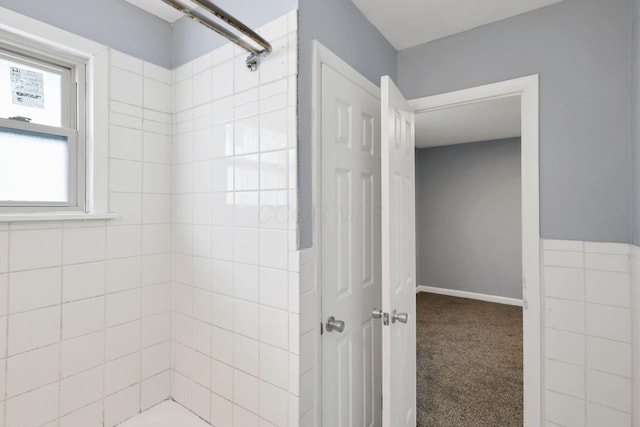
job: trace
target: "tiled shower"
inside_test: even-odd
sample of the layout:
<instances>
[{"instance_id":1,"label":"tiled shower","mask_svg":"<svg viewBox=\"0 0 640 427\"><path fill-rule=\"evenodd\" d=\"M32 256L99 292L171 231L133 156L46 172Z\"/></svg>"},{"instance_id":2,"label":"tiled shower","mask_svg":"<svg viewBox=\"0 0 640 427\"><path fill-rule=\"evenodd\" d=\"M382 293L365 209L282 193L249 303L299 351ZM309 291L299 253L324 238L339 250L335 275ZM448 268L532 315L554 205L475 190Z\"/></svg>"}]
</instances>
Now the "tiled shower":
<instances>
[{"instance_id":1,"label":"tiled shower","mask_svg":"<svg viewBox=\"0 0 640 427\"><path fill-rule=\"evenodd\" d=\"M170 397L215 426L292 425L298 424L299 366L299 259L296 226L296 133L297 15L294 11L259 29L273 43L274 53L252 74L244 66L245 53L229 44L172 71L110 49L109 154L109 206L118 218L105 220L0 222L0 427L58 426L65 427L113 426Z\"/></svg>"}]
</instances>

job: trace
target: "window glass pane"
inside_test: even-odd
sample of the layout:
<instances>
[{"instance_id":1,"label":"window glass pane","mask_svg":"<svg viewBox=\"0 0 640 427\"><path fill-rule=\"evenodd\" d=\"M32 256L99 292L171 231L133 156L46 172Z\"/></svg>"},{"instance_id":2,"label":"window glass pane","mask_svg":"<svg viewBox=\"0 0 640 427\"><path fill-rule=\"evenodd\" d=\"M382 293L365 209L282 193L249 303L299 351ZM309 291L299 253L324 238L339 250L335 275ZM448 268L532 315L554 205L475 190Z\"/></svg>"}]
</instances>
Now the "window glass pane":
<instances>
[{"instance_id":1,"label":"window glass pane","mask_svg":"<svg viewBox=\"0 0 640 427\"><path fill-rule=\"evenodd\" d=\"M11 129L0 126L0 201L55 202L68 202L68 137Z\"/></svg>"},{"instance_id":2,"label":"window glass pane","mask_svg":"<svg viewBox=\"0 0 640 427\"><path fill-rule=\"evenodd\" d=\"M61 74L45 67L41 68L4 57L0 57L0 117L7 118L19 116L29 118L34 123L62 127L62 78Z\"/></svg>"}]
</instances>

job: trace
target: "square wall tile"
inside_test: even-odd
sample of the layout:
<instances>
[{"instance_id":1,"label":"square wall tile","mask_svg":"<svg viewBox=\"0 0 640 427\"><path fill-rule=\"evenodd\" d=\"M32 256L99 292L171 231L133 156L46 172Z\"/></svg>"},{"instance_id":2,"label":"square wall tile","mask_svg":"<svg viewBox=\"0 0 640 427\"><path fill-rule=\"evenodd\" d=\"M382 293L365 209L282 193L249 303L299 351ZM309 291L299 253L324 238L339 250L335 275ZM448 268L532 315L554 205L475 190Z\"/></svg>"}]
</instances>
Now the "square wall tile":
<instances>
[{"instance_id":1,"label":"square wall tile","mask_svg":"<svg viewBox=\"0 0 640 427\"><path fill-rule=\"evenodd\" d=\"M546 389L575 397L581 399L585 399L586 369L582 367L561 362L557 362L552 360L545 361L545 383Z\"/></svg>"},{"instance_id":2,"label":"square wall tile","mask_svg":"<svg viewBox=\"0 0 640 427\"><path fill-rule=\"evenodd\" d=\"M584 333L585 329L585 306L583 302L551 298L545 298L545 327L550 328L574 332L580 333Z\"/></svg>"},{"instance_id":3,"label":"square wall tile","mask_svg":"<svg viewBox=\"0 0 640 427\"><path fill-rule=\"evenodd\" d=\"M109 196L109 206L111 211L117 213L117 218L110 220L109 225L129 225L140 224L142 221L141 193L118 193L112 192Z\"/></svg>"},{"instance_id":4,"label":"square wall tile","mask_svg":"<svg viewBox=\"0 0 640 427\"><path fill-rule=\"evenodd\" d=\"M288 404L289 398L287 392L283 390L265 382L260 383L260 416L278 426L288 426Z\"/></svg>"},{"instance_id":5,"label":"square wall tile","mask_svg":"<svg viewBox=\"0 0 640 427\"><path fill-rule=\"evenodd\" d=\"M578 301L583 301L585 297L585 274L583 269L546 266L544 268L544 282L545 296L550 297L568 299Z\"/></svg>"},{"instance_id":6,"label":"square wall tile","mask_svg":"<svg viewBox=\"0 0 640 427\"><path fill-rule=\"evenodd\" d=\"M260 230L260 266L286 270L288 266L288 234L286 231L274 230L264 230Z\"/></svg>"},{"instance_id":7,"label":"square wall tile","mask_svg":"<svg viewBox=\"0 0 640 427\"><path fill-rule=\"evenodd\" d=\"M141 254L141 228L137 226L114 226L110 227L107 227L107 258L110 259L138 256Z\"/></svg>"},{"instance_id":8,"label":"square wall tile","mask_svg":"<svg viewBox=\"0 0 640 427\"><path fill-rule=\"evenodd\" d=\"M171 376L169 371L165 371L165 372L145 380L141 384L141 410L145 410L171 397Z\"/></svg>"},{"instance_id":9,"label":"square wall tile","mask_svg":"<svg viewBox=\"0 0 640 427\"><path fill-rule=\"evenodd\" d=\"M546 420L553 422L559 425L568 426L581 426L585 425L585 400L579 399L546 390L545 395Z\"/></svg>"},{"instance_id":10,"label":"square wall tile","mask_svg":"<svg viewBox=\"0 0 640 427\"><path fill-rule=\"evenodd\" d=\"M288 292L289 294L288 272L284 270L280 270L265 268L260 268L260 302L261 304L285 310L288 309Z\"/></svg>"},{"instance_id":11,"label":"square wall tile","mask_svg":"<svg viewBox=\"0 0 640 427\"><path fill-rule=\"evenodd\" d=\"M98 297L64 304L62 308L62 333L63 339L68 339L97 331L103 329L105 324L105 297Z\"/></svg>"},{"instance_id":12,"label":"square wall tile","mask_svg":"<svg viewBox=\"0 0 640 427\"><path fill-rule=\"evenodd\" d=\"M586 272L586 285L585 290L587 302L598 304L614 305L624 307L629 307L631 294L631 281L628 273L588 270Z\"/></svg>"},{"instance_id":13,"label":"square wall tile","mask_svg":"<svg viewBox=\"0 0 640 427\"><path fill-rule=\"evenodd\" d=\"M586 331L588 335L594 336L627 342L631 342L631 312L629 308L616 307L593 304L586 304Z\"/></svg>"},{"instance_id":14,"label":"square wall tile","mask_svg":"<svg viewBox=\"0 0 640 427\"><path fill-rule=\"evenodd\" d=\"M233 330L237 333L254 339L258 339L260 335L260 326L261 322L260 313L260 305L246 301L236 299L234 302L234 317Z\"/></svg>"},{"instance_id":15,"label":"square wall tile","mask_svg":"<svg viewBox=\"0 0 640 427\"><path fill-rule=\"evenodd\" d=\"M13 315L9 317L8 334L8 354L11 356L22 352L31 350L58 342L60 338L60 307L51 307Z\"/></svg>"},{"instance_id":16,"label":"square wall tile","mask_svg":"<svg viewBox=\"0 0 640 427\"><path fill-rule=\"evenodd\" d=\"M142 158L142 131L139 129L134 129L121 126L117 126L111 125L109 129L109 157L112 158L125 160L140 161Z\"/></svg>"},{"instance_id":17,"label":"square wall tile","mask_svg":"<svg viewBox=\"0 0 640 427\"><path fill-rule=\"evenodd\" d=\"M226 399L231 400L233 399L233 367L213 359L212 361L211 374L211 387L213 392Z\"/></svg>"},{"instance_id":18,"label":"square wall tile","mask_svg":"<svg viewBox=\"0 0 640 427\"><path fill-rule=\"evenodd\" d=\"M288 388L289 380L289 356L287 351L261 343L259 352L260 358L260 379L285 390Z\"/></svg>"},{"instance_id":19,"label":"square wall tile","mask_svg":"<svg viewBox=\"0 0 640 427\"><path fill-rule=\"evenodd\" d=\"M58 267L54 268L26 271L9 274L10 285L9 290L9 313L17 313L46 307L58 304L60 304L61 284L61 268Z\"/></svg>"},{"instance_id":20,"label":"square wall tile","mask_svg":"<svg viewBox=\"0 0 640 427\"><path fill-rule=\"evenodd\" d=\"M62 273L63 278L62 283L62 296L63 302L66 302L94 297L104 294L105 289L106 266L105 262L97 262L93 263L79 264L64 267Z\"/></svg>"},{"instance_id":21,"label":"square wall tile","mask_svg":"<svg viewBox=\"0 0 640 427\"><path fill-rule=\"evenodd\" d=\"M59 345L53 345L11 357L7 359L7 370L6 387L7 397L10 398L31 390L56 382L59 376L59 365L60 349Z\"/></svg>"},{"instance_id":22,"label":"square wall tile","mask_svg":"<svg viewBox=\"0 0 640 427\"><path fill-rule=\"evenodd\" d=\"M613 375L591 370L587 370L587 401L625 412L631 412L631 379L619 377Z\"/></svg>"},{"instance_id":23,"label":"square wall tile","mask_svg":"<svg viewBox=\"0 0 640 427\"><path fill-rule=\"evenodd\" d=\"M260 310L260 341L267 344L286 350L288 350L289 331L289 325L288 312L267 307L261 305Z\"/></svg>"},{"instance_id":24,"label":"square wall tile","mask_svg":"<svg viewBox=\"0 0 640 427\"><path fill-rule=\"evenodd\" d=\"M211 423L216 426L223 427L232 427L233 419L233 404L228 400L212 392L211 401Z\"/></svg>"},{"instance_id":25,"label":"square wall tile","mask_svg":"<svg viewBox=\"0 0 640 427\"><path fill-rule=\"evenodd\" d=\"M107 362L135 352L140 350L141 336L141 330L140 321L134 321L106 329L106 349L105 356Z\"/></svg>"},{"instance_id":26,"label":"square wall tile","mask_svg":"<svg viewBox=\"0 0 640 427\"><path fill-rule=\"evenodd\" d=\"M60 265L62 260L62 231L58 229L54 230L36 230L14 231L11 234L10 252L11 256L9 268L13 271L51 267Z\"/></svg>"},{"instance_id":27,"label":"square wall tile","mask_svg":"<svg viewBox=\"0 0 640 427\"><path fill-rule=\"evenodd\" d=\"M259 411L259 380L255 377L238 370L234 370L234 395L233 401L237 404L250 411L256 413Z\"/></svg>"},{"instance_id":28,"label":"square wall tile","mask_svg":"<svg viewBox=\"0 0 640 427\"><path fill-rule=\"evenodd\" d=\"M105 393L109 395L115 392L120 391L134 384L139 381L140 373L139 353L135 353L128 356L110 362L105 365Z\"/></svg>"},{"instance_id":29,"label":"square wall tile","mask_svg":"<svg viewBox=\"0 0 640 427\"><path fill-rule=\"evenodd\" d=\"M63 263L67 265L70 264L99 261L105 258L105 227L93 227L91 228L65 229L63 237Z\"/></svg>"},{"instance_id":30,"label":"square wall tile","mask_svg":"<svg viewBox=\"0 0 640 427\"><path fill-rule=\"evenodd\" d=\"M141 259L138 257L132 257L130 258L125 258L110 260L106 262L106 292L109 293L133 289L140 286L141 266Z\"/></svg>"},{"instance_id":31,"label":"square wall tile","mask_svg":"<svg viewBox=\"0 0 640 427\"><path fill-rule=\"evenodd\" d=\"M154 376L171 368L171 341L166 341L164 342L142 350L141 362L142 368L142 378L148 378Z\"/></svg>"},{"instance_id":32,"label":"square wall tile","mask_svg":"<svg viewBox=\"0 0 640 427\"><path fill-rule=\"evenodd\" d=\"M631 377L632 361L632 353L631 344L623 342L615 341L593 337L587 337L586 358L588 368L626 377Z\"/></svg>"},{"instance_id":33,"label":"square wall tile","mask_svg":"<svg viewBox=\"0 0 640 427\"><path fill-rule=\"evenodd\" d=\"M140 317L140 296L141 294L139 289L107 295L106 300L106 326L112 326L141 318Z\"/></svg>"},{"instance_id":34,"label":"square wall tile","mask_svg":"<svg viewBox=\"0 0 640 427\"><path fill-rule=\"evenodd\" d=\"M631 427L632 424L631 419L631 414L619 411L602 406L590 403L588 403L586 415L587 419L586 427L608 426Z\"/></svg>"},{"instance_id":35,"label":"square wall tile","mask_svg":"<svg viewBox=\"0 0 640 427\"><path fill-rule=\"evenodd\" d=\"M128 104L139 106L142 106L143 102L143 78L138 74L118 68L112 68L111 73L111 99Z\"/></svg>"},{"instance_id":36,"label":"square wall tile","mask_svg":"<svg viewBox=\"0 0 640 427\"><path fill-rule=\"evenodd\" d=\"M58 405L59 399L58 388L58 384L55 383L20 395L12 399L7 400L6 405L6 426L35 427L41 426L55 419L58 415ZM33 408L38 408L38 410L33 410Z\"/></svg>"},{"instance_id":37,"label":"square wall tile","mask_svg":"<svg viewBox=\"0 0 640 427\"><path fill-rule=\"evenodd\" d=\"M140 412L140 402L139 398L140 394L140 388L138 384L118 392L104 399L104 427L113 427L132 417Z\"/></svg>"},{"instance_id":38,"label":"square wall tile","mask_svg":"<svg viewBox=\"0 0 640 427\"><path fill-rule=\"evenodd\" d=\"M109 164L109 191L118 192L139 193L142 189L142 165L140 162L134 161L114 159L110 159Z\"/></svg>"},{"instance_id":39,"label":"square wall tile","mask_svg":"<svg viewBox=\"0 0 640 427\"><path fill-rule=\"evenodd\" d=\"M79 409L91 403L101 400L103 389L103 371L102 366L65 379L61 381L60 388L60 410L61 414L67 414Z\"/></svg>"},{"instance_id":40,"label":"square wall tile","mask_svg":"<svg viewBox=\"0 0 640 427\"><path fill-rule=\"evenodd\" d=\"M545 329L546 357L549 359L581 366L585 366L585 342L586 338L583 334L561 331L550 329Z\"/></svg>"},{"instance_id":41,"label":"square wall tile","mask_svg":"<svg viewBox=\"0 0 640 427\"><path fill-rule=\"evenodd\" d=\"M211 343L212 341L212 357L217 360L225 363L229 365L233 365L233 349L234 333L214 326L212 329Z\"/></svg>"},{"instance_id":42,"label":"square wall tile","mask_svg":"<svg viewBox=\"0 0 640 427\"><path fill-rule=\"evenodd\" d=\"M258 341L241 335L235 335L234 340L234 368L241 370L244 372L257 377L260 371L260 345Z\"/></svg>"},{"instance_id":43,"label":"square wall tile","mask_svg":"<svg viewBox=\"0 0 640 427\"><path fill-rule=\"evenodd\" d=\"M104 363L104 332L100 331L95 333L68 340L62 342L61 347L61 375L63 378L100 365Z\"/></svg>"}]
</instances>

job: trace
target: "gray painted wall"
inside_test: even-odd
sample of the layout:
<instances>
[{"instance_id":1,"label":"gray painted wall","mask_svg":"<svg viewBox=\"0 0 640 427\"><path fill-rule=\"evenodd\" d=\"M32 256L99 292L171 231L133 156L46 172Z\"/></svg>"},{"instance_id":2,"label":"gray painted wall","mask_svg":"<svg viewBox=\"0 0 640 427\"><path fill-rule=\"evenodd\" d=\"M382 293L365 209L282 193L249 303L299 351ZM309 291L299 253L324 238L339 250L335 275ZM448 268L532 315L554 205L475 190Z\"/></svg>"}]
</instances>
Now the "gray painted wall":
<instances>
[{"instance_id":1,"label":"gray painted wall","mask_svg":"<svg viewBox=\"0 0 640 427\"><path fill-rule=\"evenodd\" d=\"M299 0L299 103L298 107L299 123L299 176L298 180L299 190L300 247L304 248L312 246L312 220L311 209L312 205L311 166L311 106L312 40L317 39L336 54L371 81L378 85L382 75L389 75L396 81L397 61L397 52L379 32L349 0Z\"/></svg>"},{"instance_id":2,"label":"gray painted wall","mask_svg":"<svg viewBox=\"0 0 640 427\"><path fill-rule=\"evenodd\" d=\"M172 65L176 67L184 64L209 52L227 43L228 40L194 21L185 17L175 22L173 26L172 50ZM250 1L224 0L216 0L214 3L250 27L255 29L298 8L298 0L274 0L266 1L254 0Z\"/></svg>"},{"instance_id":3,"label":"gray painted wall","mask_svg":"<svg viewBox=\"0 0 640 427\"><path fill-rule=\"evenodd\" d=\"M633 157L633 244L640 246L640 120L638 119L640 112L640 0L633 0L633 33L632 56L633 60L632 77L632 110L631 112Z\"/></svg>"},{"instance_id":4,"label":"gray painted wall","mask_svg":"<svg viewBox=\"0 0 640 427\"><path fill-rule=\"evenodd\" d=\"M0 7L7 8L116 49L120 51L167 68L171 68L171 26L166 22L122 0L0 0Z\"/></svg>"},{"instance_id":5,"label":"gray painted wall","mask_svg":"<svg viewBox=\"0 0 640 427\"><path fill-rule=\"evenodd\" d=\"M540 149L541 233L543 237L595 241L630 242L632 217L632 179L630 129L631 31L632 25L631 0L566 0L561 3L400 52L398 58L398 78L401 90L410 98L436 94L536 73L540 73Z\"/></svg>"},{"instance_id":6,"label":"gray painted wall","mask_svg":"<svg viewBox=\"0 0 640 427\"><path fill-rule=\"evenodd\" d=\"M512 138L503 140L482 142L416 150L416 210L417 284L520 299L522 295L521 278L521 215L520 138Z\"/></svg>"}]
</instances>

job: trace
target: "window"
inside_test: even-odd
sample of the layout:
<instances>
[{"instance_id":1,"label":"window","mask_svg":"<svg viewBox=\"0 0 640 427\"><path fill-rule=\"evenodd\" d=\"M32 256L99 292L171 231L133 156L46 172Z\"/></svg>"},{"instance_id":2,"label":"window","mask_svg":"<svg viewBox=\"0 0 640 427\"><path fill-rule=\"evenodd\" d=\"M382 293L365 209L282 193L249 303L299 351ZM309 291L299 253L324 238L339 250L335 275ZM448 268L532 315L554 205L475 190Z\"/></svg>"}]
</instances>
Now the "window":
<instances>
[{"instance_id":1,"label":"window","mask_svg":"<svg viewBox=\"0 0 640 427\"><path fill-rule=\"evenodd\" d=\"M54 211L84 211L86 198L85 189L85 84L86 64L80 59L28 42L21 44L13 41L0 44L0 212Z\"/></svg>"}]
</instances>

